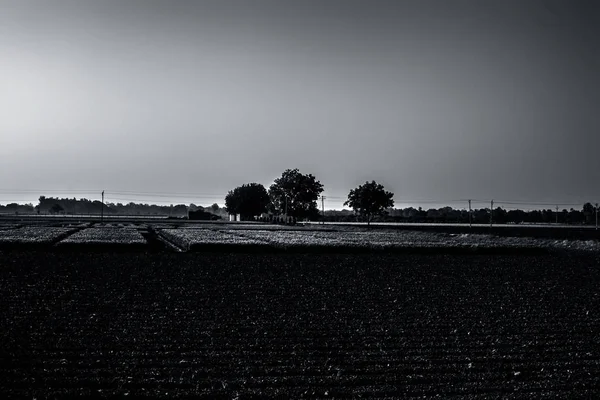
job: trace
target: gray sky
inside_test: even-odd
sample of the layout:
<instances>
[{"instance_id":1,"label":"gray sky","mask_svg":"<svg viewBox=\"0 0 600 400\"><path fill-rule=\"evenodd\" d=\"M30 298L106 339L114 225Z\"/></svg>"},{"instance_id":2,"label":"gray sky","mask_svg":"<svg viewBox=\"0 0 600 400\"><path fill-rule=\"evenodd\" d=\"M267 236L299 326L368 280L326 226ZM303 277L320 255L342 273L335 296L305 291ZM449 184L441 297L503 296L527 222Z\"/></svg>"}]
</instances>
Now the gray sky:
<instances>
[{"instance_id":1,"label":"gray sky","mask_svg":"<svg viewBox=\"0 0 600 400\"><path fill-rule=\"evenodd\" d=\"M243 183L258 182L267 186L288 167L314 174L324 185L328 208L339 208L350 189L373 178L395 193L397 207L405 201L428 208L432 201L455 206L450 200L473 198L535 202L565 202L600 201L600 165L597 154L600 143L600 3L593 0L479 0L475 1L431 0L174 1L132 0L0 0L0 202L37 199L40 194L95 198L105 188L108 201L149 200L203 204L222 203L227 191ZM173 198L150 195L157 193L178 194Z\"/></svg>"}]
</instances>

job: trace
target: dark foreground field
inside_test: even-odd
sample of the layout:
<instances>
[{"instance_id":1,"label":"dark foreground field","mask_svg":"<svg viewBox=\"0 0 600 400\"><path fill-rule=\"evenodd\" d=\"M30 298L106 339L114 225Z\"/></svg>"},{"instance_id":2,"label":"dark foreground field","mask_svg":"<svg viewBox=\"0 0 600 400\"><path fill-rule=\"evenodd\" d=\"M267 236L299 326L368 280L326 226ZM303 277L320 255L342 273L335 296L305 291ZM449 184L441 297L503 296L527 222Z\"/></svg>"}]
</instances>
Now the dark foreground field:
<instances>
[{"instance_id":1,"label":"dark foreground field","mask_svg":"<svg viewBox=\"0 0 600 400\"><path fill-rule=\"evenodd\" d=\"M599 398L600 389L600 265L597 255L538 255L520 256L446 255L188 254L112 254L9 252L0 254L0 397L59 398L71 395L92 396L249 398L276 397L286 398L405 397L524 398Z\"/></svg>"}]
</instances>

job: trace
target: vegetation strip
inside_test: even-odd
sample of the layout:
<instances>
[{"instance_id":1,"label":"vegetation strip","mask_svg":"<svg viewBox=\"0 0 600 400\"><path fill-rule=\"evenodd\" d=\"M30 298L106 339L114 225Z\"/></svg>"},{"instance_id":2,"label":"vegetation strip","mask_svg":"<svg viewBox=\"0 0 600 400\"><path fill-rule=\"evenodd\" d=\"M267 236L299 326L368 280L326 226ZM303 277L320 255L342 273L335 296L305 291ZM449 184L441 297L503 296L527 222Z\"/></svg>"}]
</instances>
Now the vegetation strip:
<instances>
[{"instance_id":1,"label":"vegetation strip","mask_svg":"<svg viewBox=\"0 0 600 400\"><path fill-rule=\"evenodd\" d=\"M0 230L0 249L15 248L44 248L49 247L81 229L78 227L40 227L27 226L9 230Z\"/></svg>"},{"instance_id":2,"label":"vegetation strip","mask_svg":"<svg viewBox=\"0 0 600 400\"><path fill-rule=\"evenodd\" d=\"M184 228L174 228L167 225L141 226L130 224L109 224L90 226L90 224L66 224L50 227L32 225L14 229L0 230L0 248L28 247L46 247L54 245L58 249L122 249L155 251L169 249L173 251L200 251L283 252L347 252L351 253L370 252L423 253L481 253L492 254L526 252L531 253L549 251L600 251L600 244L595 240L563 240L520 237L499 237L491 235L397 230L364 230L355 228L341 227L336 232L330 229L295 227L291 228L268 225L247 225L233 229L220 225L193 226Z\"/></svg>"},{"instance_id":3,"label":"vegetation strip","mask_svg":"<svg viewBox=\"0 0 600 400\"><path fill-rule=\"evenodd\" d=\"M137 229L121 227L90 227L82 230L57 243L55 248L63 250L69 249L92 250L143 250L147 248L147 241Z\"/></svg>"}]
</instances>

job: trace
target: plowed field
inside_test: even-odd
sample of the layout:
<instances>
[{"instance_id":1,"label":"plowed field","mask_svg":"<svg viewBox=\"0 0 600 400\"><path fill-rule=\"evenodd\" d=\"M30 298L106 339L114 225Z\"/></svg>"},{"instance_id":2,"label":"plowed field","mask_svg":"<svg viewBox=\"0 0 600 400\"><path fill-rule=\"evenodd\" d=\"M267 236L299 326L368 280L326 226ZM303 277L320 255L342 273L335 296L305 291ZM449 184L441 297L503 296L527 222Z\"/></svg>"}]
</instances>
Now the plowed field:
<instances>
[{"instance_id":1,"label":"plowed field","mask_svg":"<svg viewBox=\"0 0 600 400\"><path fill-rule=\"evenodd\" d=\"M63 398L70 395L232 398L314 398L383 397L545 398L598 398L600 392L600 263L596 254L556 256L337 254L204 254L200 253L122 254L50 253L13 251L0 254L0 397Z\"/></svg>"}]
</instances>

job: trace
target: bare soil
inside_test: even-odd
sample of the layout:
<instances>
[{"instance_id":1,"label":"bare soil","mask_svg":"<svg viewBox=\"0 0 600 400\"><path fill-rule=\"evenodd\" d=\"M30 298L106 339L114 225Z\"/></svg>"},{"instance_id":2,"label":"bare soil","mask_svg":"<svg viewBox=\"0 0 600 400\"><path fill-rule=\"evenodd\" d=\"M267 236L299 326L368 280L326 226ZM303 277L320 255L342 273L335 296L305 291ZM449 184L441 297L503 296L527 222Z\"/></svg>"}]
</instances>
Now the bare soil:
<instances>
[{"instance_id":1,"label":"bare soil","mask_svg":"<svg viewBox=\"0 0 600 400\"><path fill-rule=\"evenodd\" d=\"M372 398L447 397L468 398L599 398L600 389L600 262L596 254L534 255L286 254L50 252L14 251L0 253L0 396L4 398L63 398L69 396L95 396L241 398Z\"/></svg>"}]
</instances>

